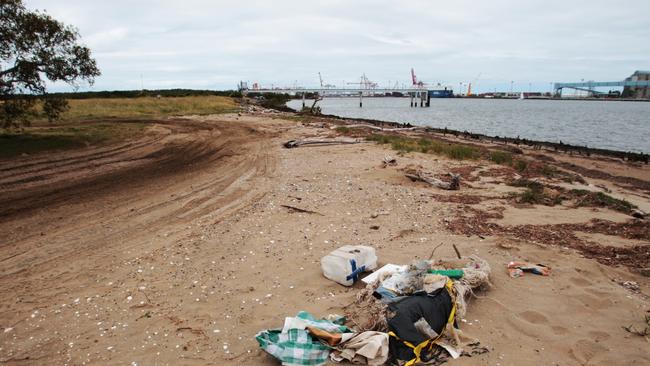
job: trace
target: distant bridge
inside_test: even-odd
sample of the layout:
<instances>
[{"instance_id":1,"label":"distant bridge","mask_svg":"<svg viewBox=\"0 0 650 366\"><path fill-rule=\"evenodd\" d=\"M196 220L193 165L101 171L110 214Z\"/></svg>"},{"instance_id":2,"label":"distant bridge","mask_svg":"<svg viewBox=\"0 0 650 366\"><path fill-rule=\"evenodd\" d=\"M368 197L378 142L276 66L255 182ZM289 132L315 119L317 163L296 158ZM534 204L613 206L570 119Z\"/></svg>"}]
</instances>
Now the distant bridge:
<instances>
[{"instance_id":1,"label":"distant bridge","mask_svg":"<svg viewBox=\"0 0 650 366\"><path fill-rule=\"evenodd\" d=\"M625 81L601 82L594 81L580 82L554 83L554 88L557 94L561 89L565 88L569 88L573 89L586 91L594 93L599 93L592 89L600 87L633 87L646 88L650 87L650 80L637 81L633 81L623 80Z\"/></svg>"}]
</instances>

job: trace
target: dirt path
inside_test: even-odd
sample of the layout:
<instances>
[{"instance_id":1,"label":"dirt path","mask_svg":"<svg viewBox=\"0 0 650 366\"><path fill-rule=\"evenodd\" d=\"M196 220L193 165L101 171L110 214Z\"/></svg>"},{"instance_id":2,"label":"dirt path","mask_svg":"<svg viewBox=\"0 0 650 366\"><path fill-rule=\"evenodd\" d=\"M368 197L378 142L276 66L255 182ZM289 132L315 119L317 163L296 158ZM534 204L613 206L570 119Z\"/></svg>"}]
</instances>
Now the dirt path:
<instances>
[{"instance_id":1,"label":"dirt path","mask_svg":"<svg viewBox=\"0 0 650 366\"><path fill-rule=\"evenodd\" d=\"M437 155L413 153L398 156L389 147L370 144L282 149L281 143L293 138L333 135L337 133L320 122L312 124L271 118L267 115L201 117L153 122L144 139L118 145L0 162L0 329L0 364L197 365L278 365L276 361L260 350L253 337L262 329L281 327L284 318L304 309L318 316L344 312L343 306L353 301L360 285L348 289L322 277L319 258L343 244L366 244L376 247L380 263L406 263L426 256L441 242L435 256L453 257L452 242L464 253L480 255L492 265L492 287L472 301L460 327L490 349L489 353L453 362L458 365L585 364L642 364L649 356L646 339L626 333L621 326L638 323L649 311L650 280L622 266L600 264L576 248L531 237L508 235L508 230L472 236L472 213L492 213L490 221L504 228L568 224L563 235L593 245L648 248L648 236L632 239L586 229L592 217L628 224L632 218L606 208L515 205L506 197L523 189L503 184L502 168L486 161L453 161ZM460 192L443 191L406 179L402 168L415 165L438 176L461 169L466 178ZM511 259L545 263L554 269L551 277L508 278L504 267ZM586 178L592 190L602 183L631 196L639 206L650 202L647 196L599 179ZM396 167L381 167L386 154L398 157ZM634 170L638 180L650 181L647 168ZM319 214L290 211L284 205L299 207ZM466 215L469 227L453 228ZM639 287L633 291L621 285L627 280ZM612 163L620 172L632 168Z\"/></svg>"}]
</instances>

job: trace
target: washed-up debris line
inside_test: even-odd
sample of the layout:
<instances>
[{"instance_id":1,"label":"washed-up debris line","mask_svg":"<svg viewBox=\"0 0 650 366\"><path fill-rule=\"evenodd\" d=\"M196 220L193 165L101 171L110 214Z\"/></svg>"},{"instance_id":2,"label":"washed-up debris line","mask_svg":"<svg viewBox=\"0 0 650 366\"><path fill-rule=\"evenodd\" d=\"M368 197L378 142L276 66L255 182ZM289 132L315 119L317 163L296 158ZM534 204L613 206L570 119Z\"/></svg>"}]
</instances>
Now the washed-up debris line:
<instances>
[{"instance_id":1,"label":"washed-up debris line","mask_svg":"<svg viewBox=\"0 0 650 366\"><path fill-rule=\"evenodd\" d=\"M350 124L346 125L341 125L343 126L336 125L329 128L334 129L342 127L350 129L357 128L365 128L385 132L393 132L410 131L414 131L423 128L412 126L414 127L392 128L383 128L378 126L367 124Z\"/></svg>"},{"instance_id":2,"label":"washed-up debris line","mask_svg":"<svg viewBox=\"0 0 650 366\"><path fill-rule=\"evenodd\" d=\"M294 140L290 140L283 144L285 148L295 148L303 146L319 146L326 145L349 144L357 144L363 141L359 139L340 137L342 138L311 138Z\"/></svg>"}]
</instances>

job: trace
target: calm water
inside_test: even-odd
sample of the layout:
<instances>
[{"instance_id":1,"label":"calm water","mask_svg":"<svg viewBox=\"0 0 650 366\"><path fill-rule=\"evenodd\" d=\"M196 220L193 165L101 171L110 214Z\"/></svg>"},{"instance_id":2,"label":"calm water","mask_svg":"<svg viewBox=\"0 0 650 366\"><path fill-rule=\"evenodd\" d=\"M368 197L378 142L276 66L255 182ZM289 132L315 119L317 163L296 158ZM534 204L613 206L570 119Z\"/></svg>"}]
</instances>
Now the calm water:
<instances>
[{"instance_id":1,"label":"calm water","mask_svg":"<svg viewBox=\"0 0 650 366\"><path fill-rule=\"evenodd\" d=\"M364 107L359 109L359 98L326 98L319 102L323 113L346 117L371 119L406 123L480 133L492 136L520 137L536 140L567 143L577 145L627 151L650 153L650 102L578 101L518 100L466 99L432 99L430 108L410 108L408 98L364 98ZM298 110L302 105L302 100L292 100L287 105Z\"/></svg>"}]
</instances>

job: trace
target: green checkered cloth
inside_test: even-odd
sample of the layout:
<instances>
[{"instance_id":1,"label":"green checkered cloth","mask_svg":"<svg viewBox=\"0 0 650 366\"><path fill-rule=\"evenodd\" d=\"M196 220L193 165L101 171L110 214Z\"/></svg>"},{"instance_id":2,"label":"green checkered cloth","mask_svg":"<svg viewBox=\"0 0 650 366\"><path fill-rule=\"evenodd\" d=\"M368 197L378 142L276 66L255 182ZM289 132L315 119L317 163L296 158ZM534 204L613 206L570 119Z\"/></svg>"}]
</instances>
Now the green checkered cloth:
<instances>
[{"instance_id":1,"label":"green checkered cloth","mask_svg":"<svg viewBox=\"0 0 650 366\"><path fill-rule=\"evenodd\" d=\"M341 333L350 331L347 327L325 320L314 319L312 315L301 310L295 318L287 318L285 321L285 328L289 325L288 329L279 329L265 330L260 332L255 336L262 349L281 361L283 365L291 366L296 365L300 366L309 365L317 366L323 365L327 362L331 348L327 345L312 337L307 330L303 329L307 326L314 327L330 332Z\"/></svg>"}]
</instances>

